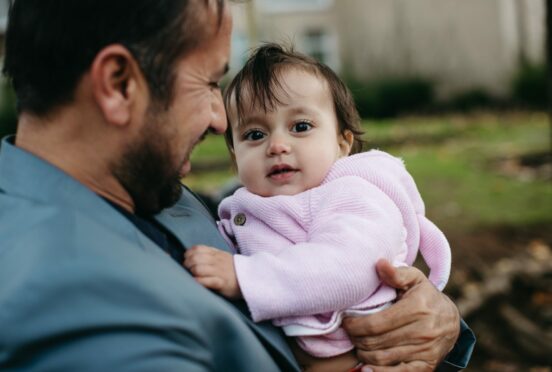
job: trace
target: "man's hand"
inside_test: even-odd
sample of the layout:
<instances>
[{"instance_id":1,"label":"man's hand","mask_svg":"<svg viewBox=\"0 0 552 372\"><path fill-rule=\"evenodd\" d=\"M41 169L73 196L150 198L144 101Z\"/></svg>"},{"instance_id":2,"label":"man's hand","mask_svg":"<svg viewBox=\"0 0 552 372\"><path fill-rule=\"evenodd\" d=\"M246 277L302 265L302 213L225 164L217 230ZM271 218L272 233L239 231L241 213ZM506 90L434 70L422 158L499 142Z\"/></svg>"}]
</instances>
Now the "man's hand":
<instances>
[{"instance_id":1,"label":"man's hand","mask_svg":"<svg viewBox=\"0 0 552 372\"><path fill-rule=\"evenodd\" d=\"M184 262L184 266L189 270L199 283L208 288L216 291L228 298L234 299L242 297L241 291L238 284L232 254L208 246L198 245L188 249L185 253Z\"/></svg>"},{"instance_id":2,"label":"man's hand","mask_svg":"<svg viewBox=\"0 0 552 372\"><path fill-rule=\"evenodd\" d=\"M365 370L382 371L433 371L452 349L459 335L460 327L460 318L458 310L451 300L436 289L420 270L413 268L394 268L387 260L380 260L377 264L377 271L383 282L392 287L398 289L398 301L390 307L377 313L363 317L349 317L344 319L343 324L357 350L357 357L366 364Z\"/></svg>"}]
</instances>

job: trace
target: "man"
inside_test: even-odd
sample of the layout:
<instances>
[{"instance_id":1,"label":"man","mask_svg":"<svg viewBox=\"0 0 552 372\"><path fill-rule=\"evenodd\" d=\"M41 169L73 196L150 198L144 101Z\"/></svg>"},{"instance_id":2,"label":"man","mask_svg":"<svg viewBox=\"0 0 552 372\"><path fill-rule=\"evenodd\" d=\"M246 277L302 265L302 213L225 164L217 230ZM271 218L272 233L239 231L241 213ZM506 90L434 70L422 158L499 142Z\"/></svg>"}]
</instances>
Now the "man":
<instances>
[{"instance_id":1,"label":"man","mask_svg":"<svg viewBox=\"0 0 552 372\"><path fill-rule=\"evenodd\" d=\"M222 133L227 126L218 83L227 70L232 20L225 0L15 0L10 12L6 41L5 73L11 78L18 100L19 121L17 135L2 142L0 159L0 370L54 371L293 371L299 368L280 331L267 323L253 324L242 301L231 303L201 287L181 265L184 249L200 243L227 249L206 209L178 182L190 169L189 154L207 131ZM379 271L385 281L406 292L396 305L372 318L347 319L346 325L357 347L359 359L370 365L396 365L387 370L425 370L434 368L452 348L460 333L458 310L415 269L395 270L383 261ZM471 349L469 329L448 357L451 363L466 363Z\"/></svg>"}]
</instances>

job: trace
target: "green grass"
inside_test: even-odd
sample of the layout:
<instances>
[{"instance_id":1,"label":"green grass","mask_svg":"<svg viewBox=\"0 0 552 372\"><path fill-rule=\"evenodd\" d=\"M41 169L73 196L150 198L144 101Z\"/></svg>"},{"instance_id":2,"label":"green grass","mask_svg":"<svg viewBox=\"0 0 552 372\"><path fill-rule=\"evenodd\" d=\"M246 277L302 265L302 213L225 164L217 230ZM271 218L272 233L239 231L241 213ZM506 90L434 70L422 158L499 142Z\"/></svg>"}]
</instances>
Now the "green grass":
<instances>
[{"instance_id":1,"label":"green grass","mask_svg":"<svg viewBox=\"0 0 552 372\"><path fill-rule=\"evenodd\" d=\"M448 227L464 228L482 225L523 225L552 220L552 189L549 183L542 181L533 181L529 182L495 173L492 169L482 167L456 151L439 150L424 148L401 151L402 156L415 179L425 201L430 217Z\"/></svg>"},{"instance_id":2,"label":"green grass","mask_svg":"<svg viewBox=\"0 0 552 372\"><path fill-rule=\"evenodd\" d=\"M441 225L451 229L461 229L484 225L527 225L552 221L552 185L546 180L528 180L521 174L504 174L499 166L506 160L529 152L546 151L549 147L549 126L547 117L542 114L516 114L500 115L482 114L472 117L452 117L424 119L417 118L388 123L382 128L377 128L379 139L388 137L429 135L437 137L439 141L421 146L414 143L403 146L393 146L385 149L404 159L407 167L414 177L425 201L429 215ZM366 127L368 136L375 125Z\"/></svg>"},{"instance_id":3,"label":"green grass","mask_svg":"<svg viewBox=\"0 0 552 372\"><path fill-rule=\"evenodd\" d=\"M552 185L549 180L527 178L521 173L503 173L501 166L506 160L524 153L549 150L549 125L547 115L536 113L515 113L503 114L481 113L473 116L451 116L423 118L407 118L383 121L367 121L363 123L369 143L404 159L408 169L414 177L426 204L428 215L440 225L449 229L462 229L488 225L525 225L552 222ZM211 163L230 164L223 137L210 136L200 145L192 158L192 163L204 169L201 165ZM211 172L194 172L184 181L191 187L208 193L213 192L234 176L229 166L224 169Z\"/></svg>"},{"instance_id":4,"label":"green grass","mask_svg":"<svg viewBox=\"0 0 552 372\"><path fill-rule=\"evenodd\" d=\"M191 158L192 162L197 161L201 161L220 160L224 161L228 159L228 151L224 140L224 136L220 135L210 135L206 137L206 138L194 151Z\"/></svg>"}]
</instances>

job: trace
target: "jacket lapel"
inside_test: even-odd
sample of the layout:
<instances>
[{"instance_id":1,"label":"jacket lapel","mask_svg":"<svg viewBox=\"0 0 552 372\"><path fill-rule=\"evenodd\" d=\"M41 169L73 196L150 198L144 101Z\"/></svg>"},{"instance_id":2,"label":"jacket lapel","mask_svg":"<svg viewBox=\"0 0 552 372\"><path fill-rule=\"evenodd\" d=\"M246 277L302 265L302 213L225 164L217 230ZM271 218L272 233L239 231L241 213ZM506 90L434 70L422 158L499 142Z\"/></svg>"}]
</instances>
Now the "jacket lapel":
<instances>
[{"instance_id":1,"label":"jacket lapel","mask_svg":"<svg viewBox=\"0 0 552 372\"><path fill-rule=\"evenodd\" d=\"M213 218L199 200L188 189L183 189L183 193L178 203L172 207L164 210L154 218L174 234L186 248L201 244L215 247L228 252L231 252L230 248L220 234Z\"/></svg>"}]
</instances>

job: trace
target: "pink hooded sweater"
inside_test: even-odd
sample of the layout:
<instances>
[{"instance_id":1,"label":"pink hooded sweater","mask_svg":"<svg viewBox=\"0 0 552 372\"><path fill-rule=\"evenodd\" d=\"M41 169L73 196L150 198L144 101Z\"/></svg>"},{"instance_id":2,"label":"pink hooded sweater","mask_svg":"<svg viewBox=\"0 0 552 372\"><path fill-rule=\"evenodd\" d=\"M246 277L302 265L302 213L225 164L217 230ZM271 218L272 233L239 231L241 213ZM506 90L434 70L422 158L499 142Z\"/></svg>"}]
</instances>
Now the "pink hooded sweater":
<instances>
[{"instance_id":1,"label":"pink hooded sweater","mask_svg":"<svg viewBox=\"0 0 552 372\"><path fill-rule=\"evenodd\" d=\"M333 166L320 186L292 196L261 197L241 188L222 202L219 208L220 221L219 228L238 254L233 257L240 289L255 321L270 319L289 336L298 336L298 344L310 354L320 357L330 357L351 350L353 346L340 324L343 316L365 314L378 311L390 304L396 297L395 290L381 283L375 269L376 262L384 257L396 266L412 265L419 249L430 270L429 278L439 290L443 289L450 273L451 257L449 245L442 232L425 217L424 205L413 179L406 170L401 160L381 151L373 150L340 159Z\"/></svg>"}]
</instances>

